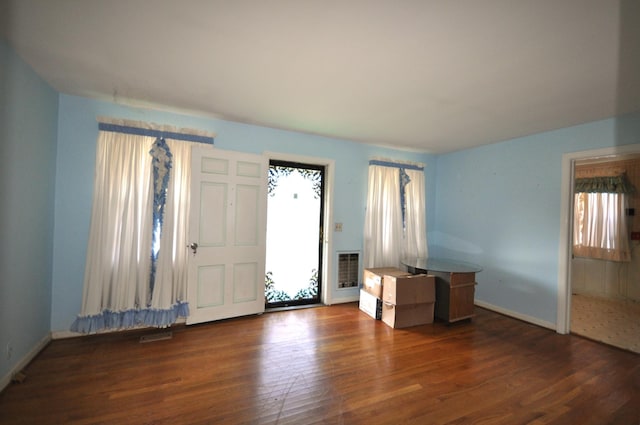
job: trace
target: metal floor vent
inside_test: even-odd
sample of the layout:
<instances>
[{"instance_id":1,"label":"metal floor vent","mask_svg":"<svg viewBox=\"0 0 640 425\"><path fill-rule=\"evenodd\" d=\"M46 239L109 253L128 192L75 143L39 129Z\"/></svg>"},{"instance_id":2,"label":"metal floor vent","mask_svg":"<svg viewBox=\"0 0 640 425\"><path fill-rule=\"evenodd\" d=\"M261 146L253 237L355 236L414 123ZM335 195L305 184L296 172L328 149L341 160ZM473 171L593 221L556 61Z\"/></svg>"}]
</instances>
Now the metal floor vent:
<instances>
[{"instance_id":1,"label":"metal floor vent","mask_svg":"<svg viewBox=\"0 0 640 425\"><path fill-rule=\"evenodd\" d=\"M141 336L139 342L142 343L154 342L156 341L172 339L172 332L168 331L170 332L161 332L147 335Z\"/></svg>"}]
</instances>

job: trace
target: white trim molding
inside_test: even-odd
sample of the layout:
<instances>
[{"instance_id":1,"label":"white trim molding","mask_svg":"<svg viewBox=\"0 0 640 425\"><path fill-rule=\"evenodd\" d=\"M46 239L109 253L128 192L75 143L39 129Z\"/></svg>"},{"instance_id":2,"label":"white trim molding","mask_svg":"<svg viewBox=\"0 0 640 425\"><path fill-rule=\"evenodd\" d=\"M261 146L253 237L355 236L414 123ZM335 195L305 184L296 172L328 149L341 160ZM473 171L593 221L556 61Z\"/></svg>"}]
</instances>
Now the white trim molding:
<instances>
[{"instance_id":1,"label":"white trim molding","mask_svg":"<svg viewBox=\"0 0 640 425\"><path fill-rule=\"evenodd\" d=\"M25 356L13 366L5 376L1 378L0 383L0 391L4 390L11 382L13 376L25 368L47 345L51 340L51 334L47 333Z\"/></svg>"},{"instance_id":2,"label":"white trim molding","mask_svg":"<svg viewBox=\"0 0 640 425\"><path fill-rule=\"evenodd\" d=\"M359 292L358 295L351 295L343 297L337 298L339 297L333 297L332 300L332 304L340 304L345 303L358 302L359 300ZM329 305L331 304L326 304Z\"/></svg>"},{"instance_id":3,"label":"white trim molding","mask_svg":"<svg viewBox=\"0 0 640 425\"><path fill-rule=\"evenodd\" d=\"M65 339L79 337L84 336L84 334L76 332L64 330L62 331L52 331L51 336L52 340Z\"/></svg>"},{"instance_id":4,"label":"white trim molding","mask_svg":"<svg viewBox=\"0 0 640 425\"><path fill-rule=\"evenodd\" d=\"M501 307L476 299L474 303L476 306L502 314L508 316L512 317L519 320L552 330L556 330L556 324L531 316L527 315L514 311Z\"/></svg>"}]
</instances>

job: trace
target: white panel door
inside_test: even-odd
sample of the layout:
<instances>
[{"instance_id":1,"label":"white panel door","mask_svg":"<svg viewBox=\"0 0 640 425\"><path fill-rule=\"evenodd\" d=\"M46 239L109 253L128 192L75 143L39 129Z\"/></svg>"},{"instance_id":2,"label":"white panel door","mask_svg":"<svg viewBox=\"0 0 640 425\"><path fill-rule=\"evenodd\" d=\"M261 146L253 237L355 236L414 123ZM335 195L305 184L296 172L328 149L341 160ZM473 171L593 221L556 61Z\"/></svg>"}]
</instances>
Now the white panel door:
<instances>
[{"instance_id":1,"label":"white panel door","mask_svg":"<svg viewBox=\"0 0 640 425\"><path fill-rule=\"evenodd\" d=\"M190 224L190 241L192 248L189 264L188 293L190 315L187 319L187 324L192 324L264 312L267 188L268 159L264 156L209 148L193 147L192 152L192 170Z\"/></svg>"}]
</instances>

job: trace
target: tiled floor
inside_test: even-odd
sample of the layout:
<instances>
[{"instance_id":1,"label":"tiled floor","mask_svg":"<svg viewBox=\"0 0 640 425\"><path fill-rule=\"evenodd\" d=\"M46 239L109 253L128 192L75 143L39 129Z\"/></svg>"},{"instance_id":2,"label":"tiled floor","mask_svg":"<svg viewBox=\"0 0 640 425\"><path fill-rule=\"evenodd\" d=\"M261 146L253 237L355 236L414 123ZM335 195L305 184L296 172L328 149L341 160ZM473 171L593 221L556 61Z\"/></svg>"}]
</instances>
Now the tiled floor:
<instances>
[{"instance_id":1,"label":"tiled floor","mask_svg":"<svg viewBox=\"0 0 640 425\"><path fill-rule=\"evenodd\" d=\"M571 332L582 336L624 349L640 353L640 302L595 297L574 294L572 298L571 317Z\"/></svg>"}]
</instances>

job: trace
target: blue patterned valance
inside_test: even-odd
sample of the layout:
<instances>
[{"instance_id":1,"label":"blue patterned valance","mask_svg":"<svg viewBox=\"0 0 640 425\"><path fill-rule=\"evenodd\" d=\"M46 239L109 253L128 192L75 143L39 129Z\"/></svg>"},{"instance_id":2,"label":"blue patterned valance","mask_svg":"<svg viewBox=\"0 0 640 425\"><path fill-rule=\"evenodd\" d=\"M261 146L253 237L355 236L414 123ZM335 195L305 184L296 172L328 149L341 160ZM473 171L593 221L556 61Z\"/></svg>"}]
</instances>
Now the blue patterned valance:
<instances>
[{"instance_id":1,"label":"blue patterned valance","mask_svg":"<svg viewBox=\"0 0 640 425\"><path fill-rule=\"evenodd\" d=\"M407 163L398 163L390 161L380 160L370 160L368 165L377 165L381 166L398 168L403 169L408 169L420 171L424 171L424 167L419 165Z\"/></svg>"},{"instance_id":2,"label":"blue patterned valance","mask_svg":"<svg viewBox=\"0 0 640 425\"><path fill-rule=\"evenodd\" d=\"M99 130L104 131L108 131L129 134L154 137L159 138L201 143L214 145L214 137L184 132L169 131L146 128L110 123L99 122Z\"/></svg>"}]
</instances>

